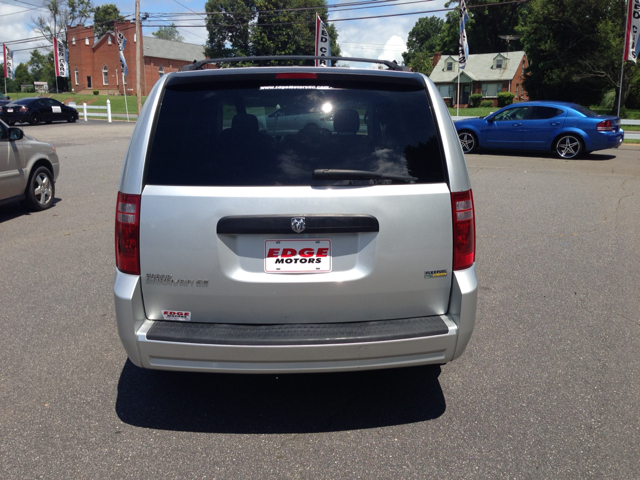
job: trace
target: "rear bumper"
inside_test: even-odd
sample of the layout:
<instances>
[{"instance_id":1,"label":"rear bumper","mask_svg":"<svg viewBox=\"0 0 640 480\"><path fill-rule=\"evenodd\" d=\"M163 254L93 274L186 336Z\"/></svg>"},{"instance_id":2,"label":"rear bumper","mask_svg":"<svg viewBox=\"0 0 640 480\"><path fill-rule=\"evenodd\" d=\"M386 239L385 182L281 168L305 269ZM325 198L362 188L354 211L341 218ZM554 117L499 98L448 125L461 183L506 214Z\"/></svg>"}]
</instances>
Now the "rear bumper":
<instances>
[{"instance_id":1,"label":"rear bumper","mask_svg":"<svg viewBox=\"0 0 640 480\"><path fill-rule=\"evenodd\" d=\"M289 341L244 342L212 340L211 333L206 333L204 339L193 334L193 324L172 323L172 333L157 334L161 329L153 327L160 322L146 319L143 306L139 277L124 274L116 270L114 289L118 333L131 361L139 367L164 370L225 372L232 373L297 373L363 370L446 363L460 356L466 347L474 327L477 298L477 281L475 267L453 273L453 287L448 315L435 316L433 320L443 327L417 336L415 330L407 333L405 338L397 334L373 340L364 337L345 342L344 338L313 343Z\"/></svg>"},{"instance_id":2,"label":"rear bumper","mask_svg":"<svg viewBox=\"0 0 640 480\"><path fill-rule=\"evenodd\" d=\"M624 130L620 129L619 131L615 132L597 132L596 135L591 135L590 139L592 144L587 148L592 151L597 150L602 150L612 148L617 148L623 143L624 137Z\"/></svg>"},{"instance_id":3,"label":"rear bumper","mask_svg":"<svg viewBox=\"0 0 640 480\"><path fill-rule=\"evenodd\" d=\"M0 114L0 119L7 123L11 122L20 123L26 123L29 121L30 117L29 115L19 114L8 114L2 113L4 114Z\"/></svg>"}]
</instances>

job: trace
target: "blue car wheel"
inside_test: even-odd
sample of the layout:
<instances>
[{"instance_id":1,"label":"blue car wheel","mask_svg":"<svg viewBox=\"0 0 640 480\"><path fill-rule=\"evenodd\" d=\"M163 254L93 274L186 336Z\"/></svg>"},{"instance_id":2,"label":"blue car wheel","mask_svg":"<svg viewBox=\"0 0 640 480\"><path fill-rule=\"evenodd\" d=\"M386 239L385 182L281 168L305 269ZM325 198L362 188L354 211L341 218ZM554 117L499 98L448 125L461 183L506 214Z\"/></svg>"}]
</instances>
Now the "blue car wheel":
<instances>
[{"instance_id":1,"label":"blue car wheel","mask_svg":"<svg viewBox=\"0 0 640 480\"><path fill-rule=\"evenodd\" d=\"M584 150L583 142L578 136L571 134L565 134L558 138L555 145L555 152L560 158L569 159L577 158L583 154Z\"/></svg>"},{"instance_id":2,"label":"blue car wheel","mask_svg":"<svg viewBox=\"0 0 640 480\"><path fill-rule=\"evenodd\" d=\"M459 132L459 140L461 144L463 151L465 154L474 152L477 149L478 145L477 137L472 133L467 131Z\"/></svg>"}]
</instances>

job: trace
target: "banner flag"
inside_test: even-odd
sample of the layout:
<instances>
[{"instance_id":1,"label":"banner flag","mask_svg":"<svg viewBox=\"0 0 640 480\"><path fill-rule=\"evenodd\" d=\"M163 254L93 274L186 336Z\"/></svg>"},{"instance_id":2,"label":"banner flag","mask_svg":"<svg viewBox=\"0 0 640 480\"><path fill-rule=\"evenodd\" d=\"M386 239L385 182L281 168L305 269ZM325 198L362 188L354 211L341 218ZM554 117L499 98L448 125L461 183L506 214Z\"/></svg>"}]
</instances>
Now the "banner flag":
<instances>
[{"instance_id":1,"label":"banner flag","mask_svg":"<svg viewBox=\"0 0 640 480\"><path fill-rule=\"evenodd\" d=\"M315 51L315 56L331 56L330 38L326 29L326 25L322 21L316 12L316 28ZM323 60L315 60L315 66L331 66L331 61Z\"/></svg>"},{"instance_id":2,"label":"banner flag","mask_svg":"<svg viewBox=\"0 0 640 480\"><path fill-rule=\"evenodd\" d=\"M4 77L6 78L15 79L15 72L13 66L13 53L4 43L3 46L4 70Z\"/></svg>"},{"instance_id":3,"label":"banner flag","mask_svg":"<svg viewBox=\"0 0 640 480\"><path fill-rule=\"evenodd\" d=\"M460 0L460 29L459 52L459 69L465 69L467 59L469 55L469 50L466 33L465 26L469 19L466 5L465 0Z\"/></svg>"},{"instance_id":4,"label":"banner flag","mask_svg":"<svg viewBox=\"0 0 640 480\"><path fill-rule=\"evenodd\" d=\"M54 46L54 55L55 75L58 77L69 77L68 58L68 51L65 47L63 43L55 37L53 38Z\"/></svg>"},{"instance_id":5,"label":"banner flag","mask_svg":"<svg viewBox=\"0 0 640 480\"><path fill-rule=\"evenodd\" d=\"M124 55L124 50L127 41L123 34L116 27L115 31L118 45L119 54L120 58L121 68L125 76L129 75L128 74L128 69L126 61Z\"/></svg>"},{"instance_id":6,"label":"banner flag","mask_svg":"<svg viewBox=\"0 0 640 480\"><path fill-rule=\"evenodd\" d=\"M625 61L632 61L637 64L638 57L640 53L640 0L629 0L626 29L624 54L623 57Z\"/></svg>"}]
</instances>

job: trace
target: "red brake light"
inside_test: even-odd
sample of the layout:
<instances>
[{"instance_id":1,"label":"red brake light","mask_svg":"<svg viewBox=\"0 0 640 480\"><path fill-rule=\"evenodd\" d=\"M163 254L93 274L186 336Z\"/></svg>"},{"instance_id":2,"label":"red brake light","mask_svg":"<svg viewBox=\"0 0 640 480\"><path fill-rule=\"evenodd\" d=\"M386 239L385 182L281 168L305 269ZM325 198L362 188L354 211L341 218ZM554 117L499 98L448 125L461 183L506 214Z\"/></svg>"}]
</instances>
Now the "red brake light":
<instances>
[{"instance_id":1,"label":"red brake light","mask_svg":"<svg viewBox=\"0 0 640 480\"><path fill-rule=\"evenodd\" d=\"M316 79L317 75L314 73L280 73L276 74L276 79Z\"/></svg>"},{"instance_id":2,"label":"red brake light","mask_svg":"<svg viewBox=\"0 0 640 480\"><path fill-rule=\"evenodd\" d=\"M119 191L117 200L115 234L116 266L121 272L136 275L140 275L139 244L140 195L124 194Z\"/></svg>"},{"instance_id":3,"label":"red brake light","mask_svg":"<svg viewBox=\"0 0 640 480\"><path fill-rule=\"evenodd\" d=\"M462 192L451 192L453 217L453 270L462 270L471 267L475 261L475 223L474 206L472 190Z\"/></svg>"},{"instance_id":4,"label":"red brake light","mask_svg":"<svg viewBox=\"0 0 640 480\"><path fill-rule=\"evenodd\" d=\"M600 121L596 126L597 127L597 131L612 131L613 127L610 120Z\"/></svg>"}]
</instances>

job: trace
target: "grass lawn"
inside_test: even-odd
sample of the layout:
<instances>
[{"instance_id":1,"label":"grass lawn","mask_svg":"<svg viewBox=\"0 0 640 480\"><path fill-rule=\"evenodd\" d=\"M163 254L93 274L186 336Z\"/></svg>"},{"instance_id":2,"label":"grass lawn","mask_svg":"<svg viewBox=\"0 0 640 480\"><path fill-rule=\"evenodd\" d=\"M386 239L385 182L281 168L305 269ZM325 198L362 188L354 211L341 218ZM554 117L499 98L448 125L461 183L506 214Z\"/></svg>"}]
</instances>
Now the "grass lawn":
<instances>
[{"instance_id":1,"label":"grass lawn","mask_svg":"<svg viewBox=\"0 0 640 480\"><path fill-rule=\"evenodd\" d=\"M479 108L459 108L459 115L462 116L478 117L482 117L486 116L500 109L497 107L481 107ZM448 108L449 112L451 116L457 116L457 108Z\"/></svg>"},{"instance_id":2,"label":"grass lawn","mask_svg":"<svg viewBox=\"0 0 640 480\"><path fill-rule=\"evenodd\" d=\"M622 129L626 132L627 131L640 131L640 125L622 125Z\"/></svg>"},{"instance_id":3,"label":"grass lawn","mask_svg":"<svg viewBox=\"0 0 640 480\"><path fill-rule=\"evenodd\" d=\"M106 100L110 101L112 113L119 113L124 114L126 113L124 96L106 95L94 95L90 94L86 95L72 94L53 94L49 95L39 95L56 99L66 104L70 100L75 102L82 116L82 103L87 103L88 105L101 106L106 106ZM126 96L127 104L130 114L137 114L137 101L135 96ZM39 96L33 93L18 93L14 92L8 94L12 99ZM143 105L147 97L142 96Z\"/></svg>"}]
</instances>

